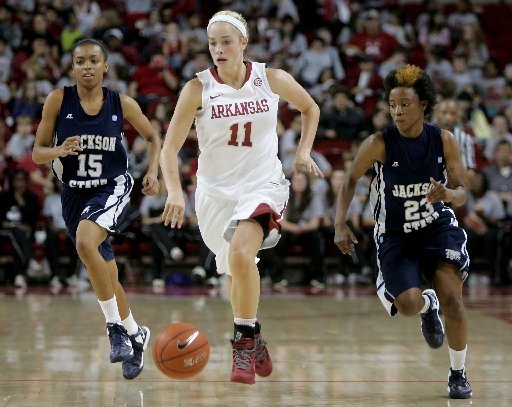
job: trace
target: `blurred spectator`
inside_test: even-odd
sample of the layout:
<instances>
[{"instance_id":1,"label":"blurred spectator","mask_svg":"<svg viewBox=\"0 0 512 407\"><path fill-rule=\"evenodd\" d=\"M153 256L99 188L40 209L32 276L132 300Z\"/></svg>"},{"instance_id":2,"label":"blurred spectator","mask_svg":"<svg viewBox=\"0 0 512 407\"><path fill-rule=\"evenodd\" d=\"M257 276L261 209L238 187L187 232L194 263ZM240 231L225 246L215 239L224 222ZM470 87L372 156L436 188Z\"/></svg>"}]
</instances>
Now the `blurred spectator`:
<instances>
[{"instance_id":1,"label":"blurred spectator","mask_svg":"<svg viewBox=\"0 0 512 407\"><path fill-rule=\"evenodd\" d=\"M270 39L269 46L269 51L273 54L283 51L287 58L291 59L292 61L299 57L308 48L307 40L304 34L299 31L299 29L294 20L291 16L285 16L281 21L280 27Z\"/></svg>"},{"instance_id":2,"label":"blurred spectator","mask_svg":"<svg viewBox=\"0 0 512 407\"><path fill-rule=\"evenodd\" d=\"M64 219L63 220L60 189L61 185L57 178L53 176L52 181L52 187L48 192L44 200L42 213L45 218L45 228L46 236L45 243L45 251L46 257L50 266L51 274L50 286L58 288L67 283L68 279L75 274L78 263L78 256L74 244L68 234ZM63 264L58 260L62 257L68 257L67 262Z\"/></svg>"},{"instance_id":3,"label":"blurred spectator","mask_svg":"<svg viewBox=\"0 0 512 407\"><path fill-rule=\"evenodd\" d=\"M13 53L11 47L6 43L4 38L0 36L0 82L4 83L8 83L11 75L11 64L13 57Z\"/></svg>"},{"instance_id":4,"label":"blurred spectator","mask_svg":"<svg viewBox=\"0 0 512 407\"><path fill-rule=\"evenodd\" d=\"M96 24L96 21L101 12L101 9L96 1L82 0L75 0L73 3L73 10L76 15L79 22L79 26L82 32L86 35L90 35Z\"/></svg>"},{"instance_id":5,"label":"blurred spectator","mask_svg":"<svg viewBox=\"0 0 512 407\"><path fill-rule=\"evenodd\" d=\"M324 207L321 197L312 193L308 174L301 171L292 175L289 201L281 221L281 227L282 235L276 247L271 249L260 251L266 255L275 256L271 276L274 287L278 288L288 286L288 281L283 277L284 260L293 244L301 243L307 254L311 259L306 271L305 282L316 287L324 287L324 272L323 267L324 245L319 229L323 217Z\"/></svg>"},{"instance_id":6,"label":"blurred spectator","mask_svg":"<svg viewBox=\"0 0 512 407\"><path fill-rule=\"evenodd\" d=\"M334 77L333 73L332 68L325 68L320 75L318 83L310 88L308 92L322 108L329 104L330 97L329 93L332 89L338 82Z\"/></svg>"},{"instance_id":7,"label":"blurred spectator","mask_svg":"<svg viewBox=\"0 0 512 407\"><path fill-rule=\"evenodd\" d=\"M338 89L334 91L332 98L332 105L330 110L322 110L320 116L318 134L318 139L339 139L351 141L357 139L362 131L364 130L365 122L363 111L355 106L351 100L348 91L344 89Z\"/></svg>"},{"instance_id":8,"label":"blurred spectator","mask_svg":"<svg viewBox=\"0 0 512 407\"><path fill-rule=\"evenodd\" d=\"M4 4L0 6L0 35L4 40L6 44L12 48L16 49L20 47L23 36L21 28L18 23L13 17L13 9L9 6Z\"/></svg>"},{"instance_id":9,"label":"blurred spectator","mask_svg":"<svg viewBox=\"0 0 512 407\"><path fill-rule=\"evenodd\" d=\"M471 86L474 82L474 76L469 69L466 56L462 54L455 54L452 59L453 73L451 79L455 82L456 86L456 94L459 94L469 86Z\"/></svg>"},{"instance_id":10,"label":"blurred spectator","mask_svg":"<svg viewBox=\"0 0 512 407\"><path fill-rule=\"evenodd\" d=\"M191 58L197 51L208 48L208 39L205 25L203 25L202 21L201 14L197 12L193 12L186 18L186 27L182 31L182 35L187 44L188 58Z\"/></svg>"},{"instance_id":11,"label":"blurred spectator","mask_svg":"<svg viewBox=\"0 0 512 407\"><path fill-rule=\"evenodd\" d=\"M200 72L209 68L211 64L209 53L206 49L199 51L194 55L192 59L185 63L181 70L181 74L182 84L193 78L197 72Z\"/></svg>"},{"instance_id":12,"label":"blurred spectator","mask_svg":"<svg viewBox=\"0 0 512 407\"><path fill-rule=\"evenodd\" d=\"M127 61L122 51L124 36L123 32L118 28L110 28L104 33L103 38L104 42L107 47L108 55L108 63L110 67L119 66L127 66Z\"/></svg>"},{"instance_id":13,"label":"blurred spectator","mask_svg":"<svg viewBox=\"0 0 512 407\"><path fill-rule=\"evenodd\" d=\"M434 116L433 120L438 126L451 132L457 141L460 149L460 155L462 164L465 171L465 179L466 185L470 185L472 181L476 167L474 144L473 138L465 132L460 121L461 117L460 109L456 101L448 99L449 100L444 100L437 104L434 109Z\"/></svg>"},{"instance_id":14,"label":"blurred spectator","mask_svg":"<svg viewBox=\"0 0 512 407\"><path fill-rule=\"evenodd\" d=\"M33 50L33 44L36 39L42 39L48 48L48 55L55 60L58 60L59 52L59 37L55 37L53 33L49 32L49 23L46 15L38 12L39 13L34 14L31 21L31 25L29 29L24 31L23 36L22 45L27 51L32 52Z\"/></svg>"},{"instance_id":15,"label":"blurred spectator","mask_svg":"<svg viewBox=\"0 0 512 407\"><path fill-rule=\"evenodd\" d=\"M279 157L282 163L283 171L287 176L291 176L293 172L293 162L298 144L297 144L301 134L301 116L296 114L291 123L290 128L285 130L279 138ZM329 174L331 170L331 166L323 155L313 150L311 156L323 174Z\"/></svg>"},{"instance_id":16,"label":"blurred spectator","mask_svg":"<svg viewBox=\"0 0 512 407\"><path fill-rule=\"evenodd\" d=\"M382 78L377 73L373 58L367 55L362 54L359 59L358 69L353 71L352 75L347 78L347 84L356 104L363 109L366 118L370 117L374 110L382 88Z\"/></svg>"},{"instance_id":17,"label":"blurred spectator","mask_svg":"<svg viewBox=\"0 0 512 407\"><path fill-rule=\"evenodd\" d=\"M11 158L18 162L19 162L27 155L31 154L35 138L33 131L32 119L28 116L21 115L16 117L16 132L12 135L7 144L5 152L6 156Z\"/></svg>"},{"instance_id":18,"label":"blurred spectator","mask_svg":"<svg viewBox=\"0 0 512 407\"><path fill-rule=\"evenodd\" d=\"M464 228L467 233L467 243L468 251L475 257L479 254L485 256L488 265L490 269L490 278L493 285L501 282L501 273L499 269L500 261L497 261L498 245L499 221L505 218L505 211L501 200L497 192L489 189L488 181L482 173L476 173L472 183L469 186L469 192L467 201L465 206L467 213L463 221Z\"/></svg>"},{"instance_id":19,"label":"blurred spectator","mask_svg":"<svg viewBox=\"0 0 512 407\"><path fill-rule=\"evenodd\" d=\"M512 216L512 144L507 140L505 139L498 142L494 151L494 164L483 169L483 171L488 180L490 189L498 193L506 209L508 216Z\"/></svg>"},{"instance_id":20,"label":"blurred spectator","mask_svg":"<svg viewBox=\"0 0 512 407\"><path fill-rule=\"evenodd\" d=\"M472 5L470 0L458 0L456 4L457 9L451 13L448 17L448 25L457 32L458 36L462 31L464 26L470 24L480 24L477 16L471 9Z\"/></svg>"},{"instance_id":21,"label":"blurred spectator","mask_svg":"<svg viewBox=\"0 0 512 407\"><path fill-rule=\"evenodd\" d=\"M409 50L416 42L416 38L413 27L410 23L405 21L403 14L399 8L389 8L385 18L382 24L382 31L394 37L401 47Z\"/></svg>"},{"instance_id":22,"label":"blurred spectator","mask_svg":"<svg viewBox=\"0 0 512 407\"><path fill-rule=\"evenodd\" d=\"M150 56L150 63L137 67L132 76L132 80L129 84L129 95L136 99L142 106L144 112L148 104L154 102L158 102L162 100L169 100L175 98L178 90L179 81L177 76L169 67L166 59L158 49Z\"/></svg>"},{"instance_id":23,"label":"blurred spectator","mask_svg":"<svg viewBox=\"0 0 512 407\"><path fill-rule=\"evenodd\" d=\"M501 75L495 61L490 59L485 62L483 70L483 75L479 84L482 90L482 92L486 105L488 114L493 117L497 112L501 110L503 95L505 89L506 83L505 77Z\"/></svg>"},{"instance_id":24,"label":"blurred spectator","mask_svg":"<svg viewBox=\"0 0 512 407\"><path fill-rule=\"evenodd\" d=\"M466 55L468 66L473 77L474 83L478 83L478 81L482 75L482 70L485 63L489 58L489 50L486 44L483 30L479 24L467 24L462 27L462 33L461 38L455 48L453 53Z\"/></svg>"},{"instance_id":25,"label":"blurred spectator","mask_svg":"<svg viewBox=\"0 0 512 407\"><path fill-rule=\"evenodd\" d=\"M426 73L429 75L436 86L436 88L439 88L442 82L447 81L451 79L453 75L453 67L450 61L447 57L445 48L436 44L435 46L431 47L427 57L428 62L425 68Z\"/></svg>"},{"instance_id":26,"label":"blurred spectator","mask_svg":"<svg viewBox=\"0 0 512 407\"><path fill-rule=\"evenodd\" d=\"M324 200L325 204L325 211L322 223L322 233L324 234L326 242L334 242L334 223L336 218L337 204L337 196L346 175L344 169L335 169L331 174L329 181L329 187L326 192ZM336 252L339 263L333 278L335 284L341 284L344 282L348 282L349 274L353 273L357 276L361 271L363 258L361 251L364 245L360 244L356 246L356 252L351 257L343 255L338 249ZM363 244L361 226L361 215L363 207L359 199L353 199L350 204L347 213L347 222L361 243ZM353 276L351 280L357 280L358 277Z\"/></svg>"},{"instance_id":27,"label":"blurred spectator","mask_svg":"<svg viewBox=\"0 0 512 407\"><path fill-rule=\"evenodd\" d=\"M490 161L493 161L494 153L495 155L497 145L502 141L505 140L512 146L512 134L511 134L507 119L504 115L498 114L492 119L492 123L491 130L492 138L487 141L484 152L485 157Z\"/></svg>"},{"instance_id":28,"label":"blurred spectator","mask_svg":"<svg viewBox=\"0 0 512 407\"><path fill-rule=\"evenodd\" d=\"M438 46L448 50L452 44L450 27L449 29L444 12L439 10L431 14L427 24L422 26L418 33L418 41L426 52L430 52L434 46Z\"/></svg>"},{"instance_id":29,"label":"blurred spectator","mask_svg":"<svg viewBox=\"0 0 512 407\"><path fill-rule=\"evenodd\" d=\"M163 42L161 46L162 52L167 59L170 67L175 70L180 68L187 53L187 48L186 41L182 35L178 24L174 22L166 24L163 34Z\"/></svg>"},{"instance_id":30,"label":"blurred spectator","mask_svg":"<svg viewBox=\"0 0 512 407\"><path fill-rule=\"evenodd\" d=\"M29 80L30 79L34 79L38 81L43 80L48 80L52 82L56 82L59 79L61 72L59 61L52 56L51 50L45 38L39 37L34 39L31 46L32 53L29 58L22 63L21 68ZM44 87L39 89L43 92L43 97L53 89L45 89Z\"/></svg>"},{"instance_id":31,"label":"blurred spectator","mask_svg":"<svg viewBox=\"0 0 512 407\"><path fill-rule=\"evenodd\" d=\"M37 198L34 194L27 189L28 178L26 173L21 170L16 170L11 174L10 181L10 188L0 194L0 238L11 243L13 249L14 265L13 270L16 270L15 285L19 287L27 287L26 279L27 273L38 273L41 269L41 265L37 263L33 256L30 245L33 240L34 234L37 224L37 220L40 210Z\"/></svg>"},{"instance_id":32,"label":"blurred spectator","mask_svg":"<svg viewBox=\"0 0 512 407\"><path fill-rule=\"evenodd\" d=\"M354 34L344 48L344 52L347 58L351 60L356 59L363 54L370 56L377 65L390 57L399 44L394 37L382 31L379 17L379 12L375 9L371 9L364 14L364 32Z\"/></svg>"},{"instance_id":33,"label":"blurred spectator","mask_svg":"<svg viewBox=\"0 0 512 407\"><path fill-rule=\"evenodd\" d=\"M78 19L74 12L69 12L67 16L67 23L62 32L60 37L60 41L62 52L66 53L70 51L74 43L76 42L84 36L83 32L79 26Z\"/></svg>"},{"instance_id":34,"label":"blurred spectator","mask_svg":"<svg viewBox=\"0 0 512 407\"><path fill-rule=\"evenodd\" d=\"M406 65L407 61L407 50L401 47L398 47L392 54L391 56L380 64L378 71L379 76L383 79L387 76L387 74L393 70L400 68Z\"/></svg>"},{"instance_id":35,"label":"blurred spectator","mask_svg":"<svg viewBox=\"0 0 512 407\"><path fill-rule=\"evenodd\" d=\"M338 55L333 53L327 46L324 39L318 36L315 36L307 50L302 54L293 68L300 81L308 87L311 87L318 83L318 81L323 70L330 68L333 70L334 76L338 81L345 77L345 73Z\"/></svg>"}]
</instances>

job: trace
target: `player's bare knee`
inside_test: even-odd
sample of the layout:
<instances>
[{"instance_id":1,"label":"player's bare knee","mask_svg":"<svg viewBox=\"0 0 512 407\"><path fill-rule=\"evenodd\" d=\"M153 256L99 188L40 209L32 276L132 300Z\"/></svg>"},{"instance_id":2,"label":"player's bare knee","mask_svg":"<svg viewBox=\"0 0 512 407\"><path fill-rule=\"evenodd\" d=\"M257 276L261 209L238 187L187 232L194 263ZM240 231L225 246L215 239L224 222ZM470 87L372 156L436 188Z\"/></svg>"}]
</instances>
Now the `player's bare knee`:
<instances>
[{"instance_id":1,"label":"player's bare knee","mask_svg":"<svg viewBox=\"0 0 512 407\"><path fill-rule=\"evenodd\" d=\"M394 304L401 315L408 316L412 316L418 314L422 307L424 302L421 295L421 291L419 289L415 290L411 289L403 292L395 299Z\"/></svg>"},{"instance_id":2,"label":"player's bare knee","mask_svg":"<svg viewBox=\"0 0 512 407\"><path fill-rule=\"evenodd\" d=\"M97 252L98 251L98 247L89 239L85 237L81 237L77 235L76 240L76 249L78 254L83 260L84 256L86 256L93 251Z\"/></svg>"},{"instance_id":3,"label":"player's bare knee","mask_svg":"<svg viewBox=\"0 0 512 407\"><path fill-rule=\"evenodd\" d=\"M463 302L461 296L456 293L451 294L451 293L439 298L440 304L444 314L446 318L455 319L460 320L464 318L465 312Z\"/></svg>"},{"instance_id":4,"label":"player's bare knee","mask_svg":"<svg viewBox=\"0 0 512 407\"><path fill-rule=\"evenodd\" d=\"M232 274L236 274L243 273L250 271L251 267L254 263L254 256L249 255L246 250L245 250L240 246L231 246L229 253L229 263Z\"/></svg>"}]
</instances>

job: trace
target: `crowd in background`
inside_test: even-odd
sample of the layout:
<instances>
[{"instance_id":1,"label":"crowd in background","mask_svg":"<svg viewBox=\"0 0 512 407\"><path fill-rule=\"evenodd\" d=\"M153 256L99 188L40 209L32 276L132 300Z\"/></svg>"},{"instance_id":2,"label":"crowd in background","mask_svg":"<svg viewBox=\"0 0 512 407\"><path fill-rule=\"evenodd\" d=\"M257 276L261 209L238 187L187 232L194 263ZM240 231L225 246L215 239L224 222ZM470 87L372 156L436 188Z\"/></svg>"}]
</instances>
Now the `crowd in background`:
<instances>
[{"instance_id":1,"label":"crowd in background","mask_svg":"<svg viewBox=\"0 0 512 407\"><path fill-rule=\"evenodd\" d=\"M437 85L440 104L431 119L454 133L461 143L469 200L457 216L468 234L468 248L473 260L473 270L481 270L492 285L510 285L512 192L512 55L508 22L512 20L512 5L500 2L405 2L329 0L304 1L272 0L165 1L161 0L8 0L0 2L0 258L5 279L22 287L47 269L53 285L74 282L81 267L65 230L60 205L59 185L48 166L36 166L31 159L31 151L45 96L56 87L73 85L70 50L76 41L87 36L104 41L108 50L109 71L104 85L134 97L157 130L164 135L178 95L185 82L211 65L206 30L207 18L220 9L239 10L248 21L250 41L246 57L289 72L311 93L322 110L313 157L327 178L314 180L305 173L291 174L292 162L300 132L300 116L292 106L281 104L279 114L279 153L285 173L291 180L290 200L282 222L283 236L276 248L261 252L260 272L278 289L289 285L285 273L287 257L300 255L307 258L303 279L298 282L321 288L328 284L372 284L375 258L372 236L373 219L367 196L371 173L361 182L349 210L351 225L358 235L359 244L352 258L345 257L332 245L336 195L361 140L391 124L387 102L383 100L383 78L394 69L410 62L424 68ZM187 210L185 228L178 232L163 227L159 218L167 196L163 183L158 197L142 197L139 186L147 166L144 141L129 124L125 126L125 145L129 153L129 170L136 182L130 212L124 227L126 237L114 237L120 249L128 247L128 257L138 261L144 256L151 258L147 279L157 287L164 286L168 265L193 255L197 262L192 272L195 282L217 283L214 258L202 242L193 210L198 149L193 128L179 156Z\"/></svg>"}]
</instances>

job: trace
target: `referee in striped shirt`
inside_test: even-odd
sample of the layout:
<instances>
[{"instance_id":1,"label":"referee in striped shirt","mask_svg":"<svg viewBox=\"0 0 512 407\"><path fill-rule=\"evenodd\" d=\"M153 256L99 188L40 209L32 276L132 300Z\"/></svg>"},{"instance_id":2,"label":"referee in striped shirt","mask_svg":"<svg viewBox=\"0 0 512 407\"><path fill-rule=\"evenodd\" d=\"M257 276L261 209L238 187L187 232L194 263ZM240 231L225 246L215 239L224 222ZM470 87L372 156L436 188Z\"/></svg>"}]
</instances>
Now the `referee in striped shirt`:
<instances>
[{"instance_id":1,"label":"referee in striped shirt","mask_svg":"<svg viewBox=\"0 0 512 407\"><path fill-rule=\"evenodd\" d=\"M436 106L434 114L434 122L440 127L452 132L460 148L460 151L462 164L465 170L465 178L466 185L472 180L476 169L475 153L474 146L474 141L472 137L464 131L460 122L461 112L455 100L447 99L442 101Z\"/></svg>"}]
</instances>

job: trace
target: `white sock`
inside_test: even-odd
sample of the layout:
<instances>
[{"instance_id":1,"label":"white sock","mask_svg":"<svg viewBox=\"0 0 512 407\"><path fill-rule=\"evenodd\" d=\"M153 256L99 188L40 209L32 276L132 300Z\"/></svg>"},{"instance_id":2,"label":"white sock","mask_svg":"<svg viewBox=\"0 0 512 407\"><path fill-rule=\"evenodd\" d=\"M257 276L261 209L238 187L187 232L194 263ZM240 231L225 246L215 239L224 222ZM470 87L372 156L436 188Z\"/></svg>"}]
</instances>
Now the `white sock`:
<instances>
[{"instance_id":1,"label":"white sock","mask_svg":"<svg viewBox=\"0 0 512 407\"><path fill-rule=\"evenodd\" d=\"M449 352L451 367L452 370L459 370L464 369L466 356L467 346L463 349L464 350L458 351L454 350L449 347Z\"/></svg>"},{"instance_id":2,"label":"white sock","mask_svg":"<svg viewBox=\"0 0 512 407\"><path fill-rule=\"evenodd\" d=\"M424 298L425 303L423 307L420 311L419 313L422 314L428 311L428 310L430 306L430 299L427 295L423 294L422 293L423 300Z\"/></svg>"},{"instance_id":3,"label":"white sock","mask_svg":"<svg viewBox=\"0 0 512 407\"><path fill-rule=\"evenodd\" d=\"M115 294L114 297L106 301L102 301L98 300L100 306L104 314L107 323L120 323L121 319L118 308Z\"/></svg>"},{"instance_id":4,"label":"white sock","mask_svg":"<svg viewBox=\"0 0 512 407\"><path fill-rule=\"evenodd\" d=\"M138 325L134 319L131 311L130 309L129 315L125 318L127 319L122 320L122 323L129 335L135 335L138 331Z\"/></svg>"},{"instance_id":5,"label":"white sock","mask_svg":"<svg viewBox=\"0 0 512 407\"><path fill-rule=\"evenodd\" d=\"M248 319L236 318L235 316L234 320L234 324L237 325L250 326L254 328L256 324L257 319L256 318L252 319Z\"/></svg>"}]
</instances>

